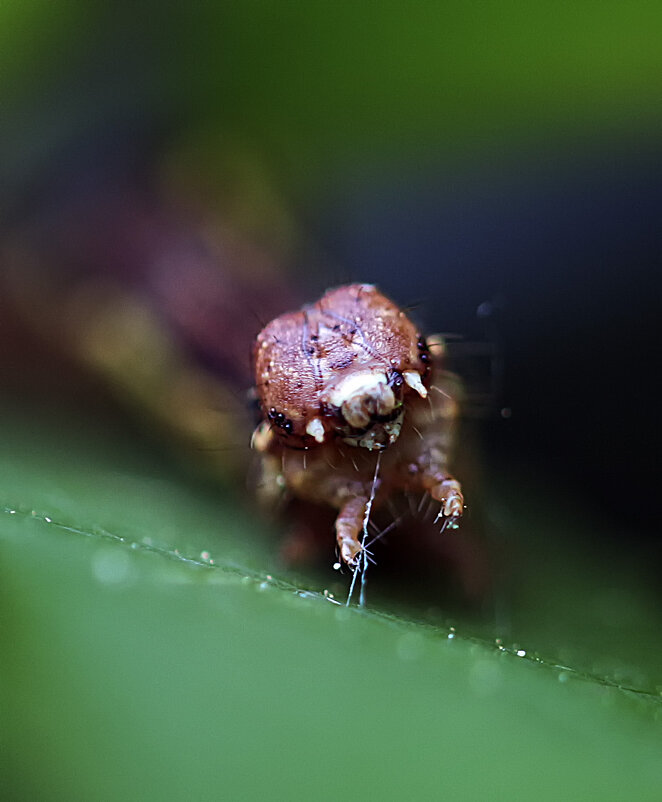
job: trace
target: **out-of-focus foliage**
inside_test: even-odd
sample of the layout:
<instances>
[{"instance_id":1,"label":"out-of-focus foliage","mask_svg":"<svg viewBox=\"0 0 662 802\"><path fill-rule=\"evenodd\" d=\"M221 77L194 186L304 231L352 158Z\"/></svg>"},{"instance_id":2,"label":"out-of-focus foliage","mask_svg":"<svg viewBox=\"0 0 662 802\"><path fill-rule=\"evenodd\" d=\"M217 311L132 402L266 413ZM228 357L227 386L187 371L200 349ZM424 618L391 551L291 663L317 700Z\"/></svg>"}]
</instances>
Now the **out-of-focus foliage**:
<instances>
[{"instance_id":1,"label":"out-of-focus foliage","mask_svg":"<svg viewBox=\"0 0 662 802\"><path fill-rule=\"evenodd\" d=\"M165 4L146 2L133 7L75 2L54 5L34 0L26 3L6 2L0 10L3 76L0 91L24 108L26 99L38 99L44 119L56 128L111 110L125 109L134 119L150 110L181 115L181 120L214 120L263 147L283 168L283 180L303 181L308 189L346 163L378 162L389 154L417 159L441 152L450 158L497 146L509 151L518 140L531 137L591 136L601 130L607 138L626 130L652 128L661 119L659 76L662 70L659 36L662 14L658 2L616 3L438 3L268 2L264 0L231 3Z\"/></svg>"},{"instance_id":2,"label":"out-of-focus foliage","mask_svg":"<svg viewBox=\"0 0 662 802\"><path fill-rule=\"evenodd\" d=\"M611 127L660 118L659 78L662 56L656 42L662 15L658 4L584 3L580 4L474 3L252 3L248 2L188 19L191 35L184 40L196 44L196 52L182 48L183 62L174 62L173 84L179 94L192 92L197 101L223 114L226 103L238 120L272 140L296 163L323 173L342 159L377 158L400 148L419 155L429 149L449 149L452 155L529 134L555 136L561 128ZM226 45L216 50L218 40Z\"/></svg>"}]
</instances>

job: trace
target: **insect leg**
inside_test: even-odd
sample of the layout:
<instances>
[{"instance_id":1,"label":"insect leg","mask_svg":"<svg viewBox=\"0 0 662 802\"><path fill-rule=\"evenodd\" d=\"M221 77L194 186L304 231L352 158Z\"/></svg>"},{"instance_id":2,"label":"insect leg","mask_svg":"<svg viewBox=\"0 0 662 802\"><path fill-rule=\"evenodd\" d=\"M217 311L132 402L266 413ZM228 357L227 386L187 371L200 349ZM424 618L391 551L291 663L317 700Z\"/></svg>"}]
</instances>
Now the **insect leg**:
<instances>
[{"instance_id":1,"label":"insect leg","mask_svg":"<svg viewBox=\"0 0 662 802\"><path fill-rule=\"evenodd\" d=\"M353 566L362 548L360 540L362 534L365 516L369 500L368 496L355 496L348 499L341 508L335 522L336 536L341 556L344 562Z\"/></svg>"},{"instance_id":2,"label":"insect leg","mask_svg":"<svg viewBox=\"0 0 662 802\"><path fill-rule=\"evenodd\" d=\"M416 456L413 462L414 472L411 482L441 504L441 509L438 517L456 518L462 515L464 504L460 483L449 473L447 467L453 443L453 436L458 407L456 399L458 394L454 377L442 371L436 382L432 385L429 397L430 406L427 412L422 405L414 415L414 423L421 435L416 445Z\"/></svg>"}]
</instances>

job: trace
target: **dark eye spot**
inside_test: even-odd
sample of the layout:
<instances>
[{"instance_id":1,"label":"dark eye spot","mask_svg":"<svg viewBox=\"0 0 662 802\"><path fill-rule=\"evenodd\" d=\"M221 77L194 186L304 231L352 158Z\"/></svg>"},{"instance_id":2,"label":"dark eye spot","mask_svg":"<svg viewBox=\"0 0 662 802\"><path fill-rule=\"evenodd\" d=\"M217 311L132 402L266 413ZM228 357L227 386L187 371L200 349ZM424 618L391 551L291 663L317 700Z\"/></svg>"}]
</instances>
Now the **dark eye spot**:
<instances>
[{"instance_id":1,"label":"dark eye spot","mask_svg":"<svg viewBox=\"0 0 662 802\"><path fill-rule=\"evenodd\" d=\"M280 428L288 434L292 434L294 427L292 421L287 418L283 413L279 412L273 407L268 411L267 415L269 419L276 427Z\"/></svg>"},{"instance_id":2,"label":"dark eye spot","mask_svg":"<svg viewBox=\"0 0 662 802\"><path fill-rule=\"evenodd\" d=\"M430 356L428 353L424 352L422 353L421 353L419 359L420 357L421 362L426 365L430 362Z\"/></svg>"},{"instance_id":3,"label":"dark eye spot","mask_svg":"<svg viewBox=\"0 0 662 802\"><path fill-rule=\"evenodd\" d=\"M428 350L428 346L425 338L421 336L420 335L417 342L417 346L420 351L426 351Z\"/></svg>"}]
</instances>

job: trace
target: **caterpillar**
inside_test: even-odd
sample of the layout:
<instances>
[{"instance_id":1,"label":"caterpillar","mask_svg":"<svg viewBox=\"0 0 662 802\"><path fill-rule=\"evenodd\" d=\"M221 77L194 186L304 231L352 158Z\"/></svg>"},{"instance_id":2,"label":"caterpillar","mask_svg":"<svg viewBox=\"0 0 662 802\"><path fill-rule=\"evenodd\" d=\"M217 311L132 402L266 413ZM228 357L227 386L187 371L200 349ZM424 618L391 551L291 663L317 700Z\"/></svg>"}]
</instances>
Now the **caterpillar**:
<instances>
[{"instance_id":1,"label":"caterpillar","mask_svg":"<svg viewBox=\"0 0 662 802\"><path fill-rule=\"evenodd\" d=\"M460 483L449 473L448 464L458 406L451 375L444 372L442 348L431 347L404 312L371 284L353 284L330 290L317 302L273 319L257 336L254 352L256 390L263 416L252 437L252 446L261 455L263 494L272 498L284 491L297 498L336 509L335 530L340 557L348 565L356 568L363 548L361 538L370 509L398 491L425 493L441 504L438 517L453 525L463 512L464 502Z\"/></svg>"}]
</instances>

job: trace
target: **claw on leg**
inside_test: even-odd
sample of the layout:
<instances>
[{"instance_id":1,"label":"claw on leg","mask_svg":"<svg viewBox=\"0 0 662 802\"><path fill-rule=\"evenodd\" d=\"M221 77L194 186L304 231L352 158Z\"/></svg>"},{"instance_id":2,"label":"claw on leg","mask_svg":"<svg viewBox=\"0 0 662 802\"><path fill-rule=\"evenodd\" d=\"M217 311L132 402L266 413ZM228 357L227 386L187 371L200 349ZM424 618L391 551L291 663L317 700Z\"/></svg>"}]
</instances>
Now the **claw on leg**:
<instances>
[{"instance_id":1,"label":"claw on leg","mask_svg":"<svg viewBox=\"0 0 662 802\"><path fill-rule=\"evenodd\" d=\"M349 499L340 510L335 522L336 536L342 560L350 566L356 566L357 558L362 549L360 539L362 532L364 519L368 502L367 498L360 496Z\"/></svg>"},{"instance_id":2,"label":"claw on leg","mask_svg":"<svg viewBox=\"0 0 662 802\"><path fill-rule=\"evenodd\" d=\"M464 508L464 501L460 483L450 476L441 476L437 475L434 481L424 482L424 486L432 498L441 503L441 508L435 522L444 517L447 521L454 523L456 519L462 516Z\"/></svg>"},{"instance_id":3,"label":"claw on leg","mask_svg":"<svg viewBox=\"0 0 662 802\"><path fill-rule=\"evenodd\" d=\"M434 487L430 489L430 494L435 500L439 501L442 505L438 518L442 516L449 518L456 518L462 515L464 506L464 502L460 484L458 481L449 477Z\"/></svg>"}]
</instances>

